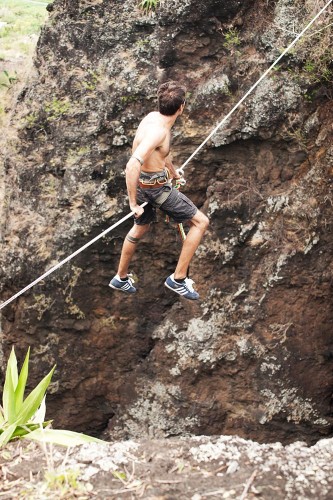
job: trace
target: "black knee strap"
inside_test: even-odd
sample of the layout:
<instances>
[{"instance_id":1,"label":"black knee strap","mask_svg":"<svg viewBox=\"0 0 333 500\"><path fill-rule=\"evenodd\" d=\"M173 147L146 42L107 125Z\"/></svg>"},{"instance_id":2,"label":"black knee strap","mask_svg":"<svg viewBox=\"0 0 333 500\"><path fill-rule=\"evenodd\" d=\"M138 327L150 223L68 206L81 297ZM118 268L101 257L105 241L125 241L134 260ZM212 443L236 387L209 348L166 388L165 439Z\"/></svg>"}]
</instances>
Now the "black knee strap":
<instances>
[{"instance_id":1,"label":"black knee strap","mask_svg":"<svg viewBox=\"0 0 333 500\"><path fill-rule=\"evenodd\" d=\"M138 238L132 237L132 236L128 234L126 237L126 239L130 242L134 244L137 244L138 243L140 239Z\"/></svg>"}]
</instances>

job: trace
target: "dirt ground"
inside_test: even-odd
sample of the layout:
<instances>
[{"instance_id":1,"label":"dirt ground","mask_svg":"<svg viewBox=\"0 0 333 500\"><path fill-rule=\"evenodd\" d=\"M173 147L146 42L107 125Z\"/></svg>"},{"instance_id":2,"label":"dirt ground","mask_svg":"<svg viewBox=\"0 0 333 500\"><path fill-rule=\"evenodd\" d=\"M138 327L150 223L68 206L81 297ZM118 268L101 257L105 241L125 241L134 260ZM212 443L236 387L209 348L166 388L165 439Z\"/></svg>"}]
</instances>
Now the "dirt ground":
<instances>
[{"instance_id":1,"label":"dirt ground","mask_svg":"<svg viewBox=\"0 0 333 500\"><path fill-rule=\"evenodd\" d=\"M132 499L159 500L188 499L192 500L221 499L294 499L328 499L333 497L332 459L333 439L322 440L310 448L300 441L284 447L280 443L261 444L236 437L220 436L216 437L197 437L165 440L129 441L101 444L91 444L69 450L22 441L10 444L0 452L0 498L7 500L24 498L38 500L58 498L65 499Z\"/></svg>"}]
</instances>

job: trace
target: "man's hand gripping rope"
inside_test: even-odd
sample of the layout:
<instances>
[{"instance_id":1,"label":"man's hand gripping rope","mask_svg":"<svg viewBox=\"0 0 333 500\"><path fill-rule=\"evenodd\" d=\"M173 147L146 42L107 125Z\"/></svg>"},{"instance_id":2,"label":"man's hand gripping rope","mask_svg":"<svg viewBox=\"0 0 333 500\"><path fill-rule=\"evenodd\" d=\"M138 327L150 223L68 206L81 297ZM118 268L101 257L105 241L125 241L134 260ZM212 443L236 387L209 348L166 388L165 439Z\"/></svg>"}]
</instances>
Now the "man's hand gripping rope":
<instances>
[{"instance_id":1,"label":"man's hand gripping rope","mask_svg":"<svg viewBox=\"0 0 333 500\"><path fill-rule=\"evenodd\" d=\"M178 189L186 184L186 181L184 175L184 171L182 167L181 167L177 169L176 168L176 172L180 177L176 179L176 189Z\"/></svg>"}]
</instances>

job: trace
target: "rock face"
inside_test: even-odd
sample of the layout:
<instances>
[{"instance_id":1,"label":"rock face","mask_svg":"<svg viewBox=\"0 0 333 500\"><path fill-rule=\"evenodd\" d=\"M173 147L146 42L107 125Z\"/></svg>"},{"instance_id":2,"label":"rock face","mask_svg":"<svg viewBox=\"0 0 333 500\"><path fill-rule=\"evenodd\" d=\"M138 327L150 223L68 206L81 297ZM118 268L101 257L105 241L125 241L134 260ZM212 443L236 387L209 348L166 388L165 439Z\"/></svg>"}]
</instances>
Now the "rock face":
<instances>
[{"instance_id":1,"label":"rock face","mask_svg":"<svg viewBox=\"0 0 333 500\"><path fill-rule=\"evenodd\" d=\"M130 298L109 290L107 283L116 270L122 241L131 223L126 223L1 312L2 367L14 343L22 355L29 344L32 348L32 384L56 363L57 367L48 399L49 415L61 426L94 433L107 429L105 435L113 438L162 437L196 434L236 434L262 441L292 441L300 437L311 442L332 432L332 242L332 74L325 62L331 42L329 29L307 38L256 90L188 167L186 193L210 217L211 225L192 263L191 274L203 299L197 303L185 302L163 288L164 279L175 267L180 245L175 228L160 219L139 247L131 268L138 277L138 293ZM174 130L173 153L175 165L180 165L251 86L291 39L290 26L298 32L314 14L314 1L299 5L283 0L271 4L260 0L241 2L164 0L154 15L140 11L136 1L80 0L56 0L38 44L35 81L20 94L13 124L16 136L10 139L5 165L5 200L1 223L1 298L6 299L128 212L123 173L136 127L144 114L154 109L157 84L170 78L181 80L188 86L188 108ZM325 13L313 31L323 28L331 21Z\"/></svg>"}]
</instances>

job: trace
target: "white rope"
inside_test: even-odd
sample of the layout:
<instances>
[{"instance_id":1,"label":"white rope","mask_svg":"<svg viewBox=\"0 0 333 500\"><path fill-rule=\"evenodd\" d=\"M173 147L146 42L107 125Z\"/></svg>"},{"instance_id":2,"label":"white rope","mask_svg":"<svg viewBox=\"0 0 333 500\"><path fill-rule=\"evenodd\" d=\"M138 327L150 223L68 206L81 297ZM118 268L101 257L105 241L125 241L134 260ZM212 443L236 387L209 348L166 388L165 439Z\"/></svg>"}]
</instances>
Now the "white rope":
<instances>
[{"instance_id":1,"label":"white rope","mask_svg":"<svg viewBox=\"0 0 333 500\"><path fill-rule=\"evenodd\" d=\"M134 211L132 211L117 222L104 231L84 245L74 252L69 256L51 268L46 272L34 281L3 303L2 302L0 306L0 310L28 290L62 266L91 245L111 231L118 226L134 215ZM141 205L141 208L148 204L146 202Z\"/></svg>"},{"instance_id":2,"label":"white rope","mask_svg":"<svg viewBox=\"0 0 333 500\"><path fill-rule=\"evenodd\" d=\"M182 174L185 167L202 148L230 117L253 91L268 74L278 63L282 58L297 42L327 8L331 4L333 0L330 0L317 14L285 50L281 54L276 60L262 75L257 81L231 110L212 131L202 143L191 155L177 171ZM132 211L124 217L90 241L81 247L69 256L54 266L34 281L7 300L0 304L0 310L6 306L35 285L51 274L84 250L111 231L128 219L135 213ZM143 203L140 207L144 207L148 203Z\"/></svg>"},{"instance_id":3,"label":"white rope","mask_svg":"<svg viewBox=\"0 0 333 500\"><path fill-rule=\"evenodd\" d=\"M317 19L327 8L331 4L333 0L330 0L317 14L308 24L297 36L291 43L280 55L276 60L262 75L257 81L246 93L240 100L231 110L212 131L208 136L202 143L192 154L184 163L178 170L179 173L183 173L184 168L202 148L221 127L230 117L253 91L284 56L297 42L312 25Z\"/></svg>"}]
</instances>

